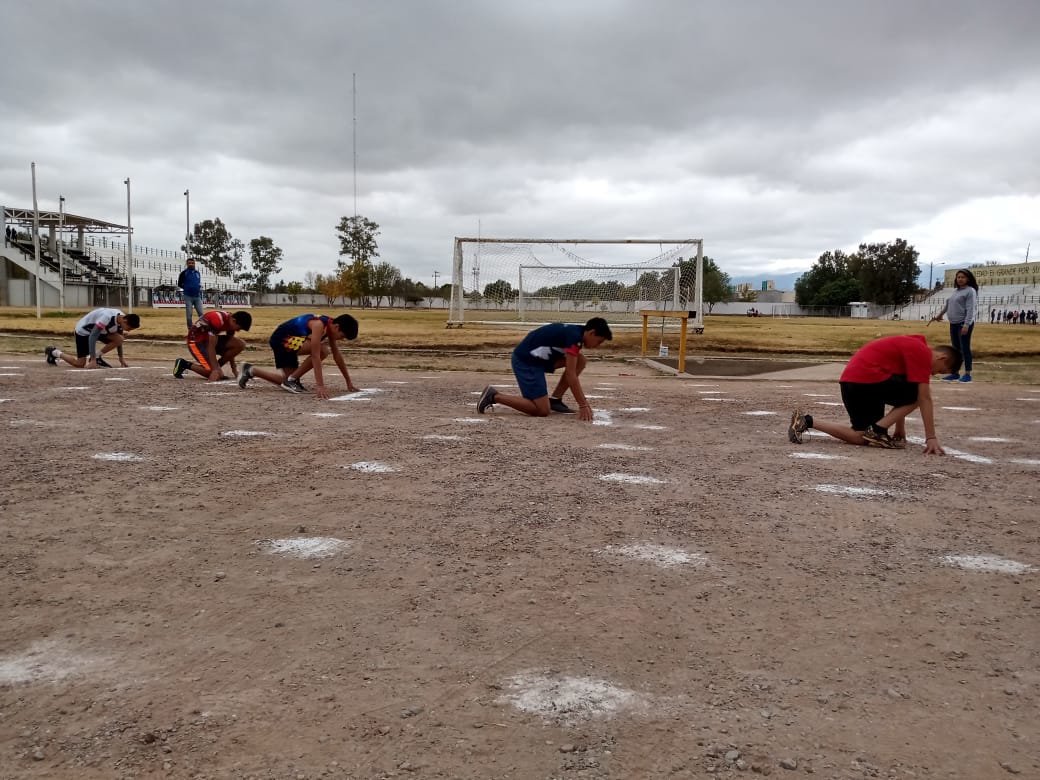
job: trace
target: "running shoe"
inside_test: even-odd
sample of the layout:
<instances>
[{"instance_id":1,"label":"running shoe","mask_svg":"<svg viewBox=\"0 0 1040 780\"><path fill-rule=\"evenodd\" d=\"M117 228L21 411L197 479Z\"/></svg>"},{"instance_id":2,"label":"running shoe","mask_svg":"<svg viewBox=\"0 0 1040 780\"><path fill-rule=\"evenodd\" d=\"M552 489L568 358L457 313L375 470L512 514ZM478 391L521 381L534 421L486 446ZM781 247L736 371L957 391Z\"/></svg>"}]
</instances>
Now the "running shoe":
<instances>
[{"instance_id":1,"label":"running shoe","mask_svg":"<svg viewBox=\"0 0 1040 780\"><path fill-rule=\"evenodd\" d=\"M45 348L46 362L50 365L57 365L57 358L54 354L56 347L52 346L48 346Z\"/></svg>"},{"instance_id":2,"label":"running shoe","mask_svg":"<svg viewBox=\"0 0 1040 780\"><path fill-rule=\"evenodd\" d=\"M876 447L891 449L897 449L895 443L891 437L886 431L877 429L873 427L869 427L862 435L868 445Z\"/></svg>"},{"instance_id":3,"label":"running shoe","mask_svg":"<svg viewBox=\"0 0 1040 780\"><path fill-rule=\"evenodd\" d=\"M184 371L190 368L191 363L188 361L181 358L176 358L174 364L173 376L178 379L183 378Z\"/></svg>"},{"instance_id":4,"label":"running shoe","mask_svg":"<svg viewBox=\"0 0 1040 780\"><path fill-rule=\"evenodd\" d=\"M799 410L795 410L792 414L788 429L788 437L790 442L795 443L802 443L802 434L807 428L807 424L803 413Z\"/></svg>"},{"instance_id":5,"label":"running shoe","mask_svg":"<svg viewBox=\"0 0 1040 780\"><path fill-rule=\"evenodd\" d=\"M253 378L252 368L254 367L249 363L244 363L241 369L238 379L238 384L241 389L245 389L249 380Z\"/></svg>"},{"instance_id":6,"label":"running shoe","mask_svg":"<svg viewBox=\"0 0 1040 780\"><path fill-rule=\"evenodd\" d=\"M576 413L574 409L566 405L561 399L550 397L550 407L551 411L559 413L571 414Z\"/></svg>"},{"instance_id":7,"label":"running shoe","mask_svg":"<svg viewBox=\"0 0 1040 780\"><path fill-rule=\"evenodd\" d=\"M290 377L282 382L279 387L286 391L295 394L299 394L305 392L305 391L297 380Z\"/></svg>"},{"instance_id":8,"label":"running shoe","mask_svg":"<svg viewBox=\"0 0 1040 780\"><path fill-rule=\"evenodd\" d=\"M964 374L964 375L960 377L959 382L964 383L971 382L972 378L970 374Z\"/></svg>"},{"instance_id":9,"label":"running shoe","mask_svg":"<svg viewBox=\"0 0 1040 780\"><path fill-rule=\"evenodd\" d=\"M112 368L112 365L105 360L101 355L97 355L96 362L97 366L104 368Z\"/></svg>"},{"instance_id":10,"label":"running shoe","mask_svg":"<svg viewBox=\"0 0 1040 780\"><path fill-rule=\"evenodd\" d=\"M478 401L477 408L478 413L482 414L495 403L495 399L497 395L497 390L489 384L482 393Z\"/></svg>"},{"instance_id":11,"label":"running shoe","mask_svg":"<svg viewBox=\"0 0 1040 780\"><path fill-rule=\"evenodd\" d=\"M942 377L942 381L957 381L960 379L960 375L956 373L952 373Z\"/></svg>"}]
</instances>

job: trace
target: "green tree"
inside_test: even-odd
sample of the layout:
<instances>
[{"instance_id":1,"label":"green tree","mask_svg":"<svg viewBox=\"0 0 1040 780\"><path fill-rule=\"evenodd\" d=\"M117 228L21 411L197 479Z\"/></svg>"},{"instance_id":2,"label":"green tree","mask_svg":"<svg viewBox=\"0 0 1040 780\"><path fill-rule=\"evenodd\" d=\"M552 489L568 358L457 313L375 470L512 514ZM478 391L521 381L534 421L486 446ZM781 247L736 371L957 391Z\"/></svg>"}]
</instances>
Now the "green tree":
<instances>
[{"instance_id":1,"label":"green tree","mask_svg":"<svg viewBox=\"0 0 1040 780\"><path fill-rule=\"evenodd\" d=\"M182 246L182 251L198 259L200 263L217 275L234 278L242 275L244 246L240 240L233 238L220 218L195 223L192 234L186 244Z\"/></svg>"},{"instance_id":2,"label":"green tree","mask_svg":"<svg viewBox=\"0 0 1040 780\"><path fill-rule=\"evenodd\" d=\"M859 265L857 277L862 289L860 300L870 301L880 305L901 305L910 301L917 290L917 280L920 274L917 251L902 238L887 244L860 244L858 251Z\"/></svg>"},{"instance_id":3,"label":"green tree","mask_svg":"<svg viewBox=\"0 0 1040 780\"><path fill-rule=\"evenodd\" d=\"M811 306L844 305L857 298L853 297L839 303L833 300L834 287L830 288L824 296L820 297L821 290L831 283L855 279L859 259L846 254L839 249L832 252L826 252L820 256L810 270L800 276L795 283L796 302L802 306Z\"/></svg>"},{"instance_id":4,"label":"green tree","mask_svg":"<svg viewBox=\"0 0 1040 780\"><path fill-rule=\"evenodd\" d=\"M704 278L702 288L702 298L710 313L715 304L732 299L734 292L730 276L720 268L716 261L709 256L703 256L702 263ZM679 270L680 298L688 302L693 300L696 278L696 259L692 258L688 260L679 259L678 264ZM671 296L674 276L673 272L664 272L668 296Z\"/></svg>"},{"instance_id":5,"label":"green tree","mask_svg":"<svg viewBox=\"0 0 1040 780\"><path fill-rule=\"evenodd\" d=\"M398 285L402 278L400 270L388 262L382 262L373 266L369 277L372 292L376 297L376 308L378 308L381 300L384 296L388 298L388 306L391 305L391 299L394 293L394 288Z\"/></svg>"},{"instance_id":6,"label":"green tree","mask_svg":"<svg viewBox=\"0 0 1040 780\"><path fill-rule=\"evenodd\" d=\"M297 281L289 282L285 287L285 291L293 305L297 304L299 296L304 292L304 288L303 284Z\"/></svg>"},{"instance_id":7,"label":"green tree","mask_svg":"<svg viewBox=\"0 0 1040 780\"><path fill-rule=\"evenodd\" d=\"M260 296L269 290L271 276L281 271L280 263L283 253L279 247L274 246L272 238L262 236L250 241L250 261L252 268L251 273L243 275L252 283L253 290Z\"/></svg>"},{"instance_id":8,"label":"green tree","mask_svg":"<svg viewBox=\"0 0 1040 780\"><path fill-rule=\"evenodd\" d=\"M483 293L483 297L488 300L499 304L517 297L518 293L509 282L500 279L485 286Z\"/></svg>"},{"instance_id":9,"label":"green tree","mask_svg":"<svg viewBox=\"0 0 1040 780\"><path fill-rule=\"evenodd\" d=\"M350 258L351 264L362 261L368 266L379 254L376 237L379 233L379 224L361 216L353 217L343 217L336 229L339 236L341 257ZM337 262L341 268L348 264L343 259Z\"/></svg>"},{"instance_id":10,"label":"green tree","mask_svg":"<svg viewBox=\"0 0 1040 780\"><path fill-rule=\"evenodd\" d=\"M715 304L729 300L733 297L734 291L728 274L721 270L712 258L705 256L702 261L704 277L702 288L702 296L703 302L706 306L709 314Z\"/></svg>"},{"instance_id":11,"label":"green tree","mask_svg":"<svg viewBox=\"0 0 1040 780\"><path fill-rule=\"evenodd\" d=\"M349 289L349 297L358 297L363 305L368 305L368 299L372 289L371 273L374 259L379 256L378 245L375 237L379 234L379 224L362 216L342 217L337 229L340 245L340 259L336 262L341 273L349 268L349 276L343 275L344 286Z\"/></svg>"}]
</instances>

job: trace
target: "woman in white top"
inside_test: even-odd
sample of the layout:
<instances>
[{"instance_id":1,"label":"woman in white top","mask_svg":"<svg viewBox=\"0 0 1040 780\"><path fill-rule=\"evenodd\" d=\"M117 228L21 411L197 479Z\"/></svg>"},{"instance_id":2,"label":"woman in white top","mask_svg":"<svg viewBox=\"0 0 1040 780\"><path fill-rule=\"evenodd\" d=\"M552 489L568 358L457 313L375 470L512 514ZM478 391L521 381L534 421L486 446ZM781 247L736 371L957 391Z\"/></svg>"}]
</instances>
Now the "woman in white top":
<instances>
[{"instance_id":1,"label":"woman in white top","mask_svg":"<svg viewBox=\"0 0 1040 780\"><path fill-rule=\"evenodd\" d=\"M945 313L948 318L950 329L951 345L962 353L964 369L963 375L954 372L941 378L946 381L971 382L972 359L971 344L971 335L974 327L978 296L978 284L972 272L966 269L959 269L955 276L955 289L940 311L933 319L941 322Z\"/></svg>"}]
</instances>

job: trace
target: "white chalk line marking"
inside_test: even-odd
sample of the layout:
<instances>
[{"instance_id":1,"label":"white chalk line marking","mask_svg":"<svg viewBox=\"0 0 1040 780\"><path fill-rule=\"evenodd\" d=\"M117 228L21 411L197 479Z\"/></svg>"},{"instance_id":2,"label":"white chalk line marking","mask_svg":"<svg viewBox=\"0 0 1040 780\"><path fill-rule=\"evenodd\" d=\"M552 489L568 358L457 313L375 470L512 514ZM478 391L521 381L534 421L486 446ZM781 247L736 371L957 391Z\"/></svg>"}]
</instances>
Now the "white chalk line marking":
<instances>
[{"instance_id":1,"label":"white chalk line marking","mask_svg":"<svg viewBox=\"0 0 1040 780\"><path fill-rule=\"evenodd\" d=\"M454 418L454 422L465 424L483 424L488 421L484 418Z\"/></svg>"},{"instance_id":2,"label":"white chalk line marking","mask_svg":"<svg viewBox=\"0 0 1040 780\"><path fill-rule=\"evenodd\" d=\"M789 457L800 459L833 460L848 459L848 457L844 456L809 452L796 452L790 453Z\"/></svg>"},{"instance_id":3,"label":"white chalk line marking","mask_svg":"<svg viewBox=\"0 0 1040 780\"><path fill-rule=\"evenodd\" d=\"M406 381L396 380L387 380L386 382L387 384L400 385L405 385L410 383Z\"/></svg>"},{"instance_id":4,"label":"white chalk line marking","mask_svg":"<svg viewBox=\"0 0 1040 780\"><path fill-rule=\"evenodd\" d=\"M363 461L352 464L347 467L355 471L366 473L391 473L399 470L395 467L388 464L376 461Z\"/></svg>"},{"instance_id":5,"label":"white chalk line marking","mask_svg":"<svg viewBox=\"0 0 1040 780\"><path fill-rule=\"evenodd\" d=\"M448 435L440 434L428 434L421 437L423 440L440 441L461 441L466 440L464 436L452 434Z\"/></svg>"},{"instance_id":6,"label":"white chalk line marking","mask_svg":"<svg viewBox=\"0 0 1040 780\"><path fill-rule=\"evenodd\" d=\"M645 424L643 425L636 425L632 427L643 430L649 430L656 431L667 430L667 427L660 425Z\"/></svg>"},{"instance_id":7,"label":"white chalk line marking","mask_svg":"<svg viewBox=\"0 0 1040 780\"><path fill-rule=\"evenodd\" d=\"M269 432L244 430L231 430L220 433L221 436L234 437L261 437L274 435Z\"/></svg>"},{"instance_id":8,"label":"white chalk line marking","mask_svg":"<svg viewBox=\"0 0 1040 780\"><path fill-rule=\"evenodd\" d=\"M839 407L844 405L840 402L819 401L815 403L818 405L825 406Z\"/></svg>"},{"instance_id":9,"label":"white chalk line marking","mask_svg":"<svg viewBox=\"0 0 1040 780\"><path fill-rule=\"evenodd\" d=\"M55 682L86 671L102 663L99 658L74 651L65 644L49 640L40 640L32 643L26 651L0 656L0 683Z\"/></svg>"},{"instance_id":10,"label":"white chalk line marking","mask_svg":"<svg viewBox=\"0 0 1040 780\"><path fill-rule=\"evenodd\" d=\"M979 408L975 407L949 406L942 406L941 409L951 411L979 411Z\"/></svg>"},{"instance_id":11,"label":"white chalk line marking","mask_svg":"<svg viewBox=\"0 0 1040 780\"><path fill-rule=\"evenodd\" d=\"M953 554L940 557L940 562L944 564L974 571L984 571L1011 574L1021 574L1034 571L1035 567L1028 564L992 555L962 555Z\"/></svg>"},{"instance_id":12,"label":"white chalk line marking","mask_svg":"<svg viewBox=\"0 0 1040 780\"><path fill-rule=\"evenodd\" d=\"M753 416L774 416L778 414L778 413L774 411L758 410L749 411L743 412L744 415Z\"/></svg>"},{"instance_id":13,"label":"white chalk line marking","mask_svg":"<svg viewBox=\"0 0 1040 780\"><path fill-rule=\"evenodd\" d=\"M88 386L67 386L65 387L60 387L55 389L61 390L78 391L92 389Z\"/></svg>"},{"instance_id":14,"label":"white chalk line marking","mask_svg":"<svg viewBox=\"0 0 1040 780\"><path fill-rule=\"evenodd\" d=\"M1009 462L1021 465L1034 466L1040 466L1040 459L1016 458L1012 458Z\"/></svg>"},{"instance_id":15,"label":"white chalk line marking","mask_svg":"<svg viewBox=\"0 0 1040 780\"><path fill-rule=\"evenodd\" d=\"M315 412L310 415L321 418L333 418L343 416L342 413L328 412Z\"/></svg>"},{"instance_id":16,"label":"white chalk line marking","mask_svg":"<svg viewBox=\"0 0 1040 780\"><path fill-rule=\"evenodd\" d=\"M643 446L632 445L617 443L604 443L599 445L599 448L608 449L628 451L637 451L644 452L653 451L654 448Z\"/></svg>"},{"instance_id":17,"label":"white chalk line marking","mask_svg":"<svg viewBox=\"0 0 1040 780\"><path fill-rule=\"evenodd\" d=\"M98 453L92 456L95 459L105 461L128 462L139 462L145 459L142 457L131 453L121 452L109 452L107 453Z\"/></svg>"},{"instance_id":18,"label":"white chalk line marking","mask_svg":"<svg viewBox=\"0 0 1040 780\"><path fill-rule=\"evenodd\" d=\"M1002 437L973 436L968 438L970 441L999 443L1012 443L1014 440Z\"/></svg>"},{"instance_id":19,"label":"white chalk line marking","mask_svg":"<svg viewBox=\"0 0 1040 780\"><path fill-rule=\"evenodd\" d=\"M593 412L593 417L592 424L600 426L609 426L613 425L612 413L608 410L600 409L595 409Z\"/></svg>"},{"instance_id":20,"label":"white chalk line marking","mask_svg":"<svg viewBox=\"0 0 1040 780\"><path fill-rule=\"evenodd\" d=\"M895 493L881 489L873 488L848 486L829 484L819 484L813 487L818 492L836 495L842 495L859 498L888 497L892 497L896 495Z\"/></svg>"},{"instance_id":21,"label":"white chalk line marking","mask_svg":"<svg viewBox=\"0 0 1040 780\"><path fill-rule=\"evenodd\" d=\"M807 397L820 398L831 398L835 396L833 394L809 393L802 394Z\"/></svg>"},{"instance_id":22,"label":"white chalk line marking","mask_svg":"<svg viewBox=\"0 0 1040 780\"><path fill-rule=\"evenodd\" d=\"M697 394L708 395L717 395L726 391L718 390L701 390L697 392L696 390Z\"/></svg>"},{"instance_id":23,"label":"white chalk line marking","mask_svg":"<svg viewBox=\"0 0 1040 780\"><path fill-rule=\"evenodd\" d=\"M620 412L648 412L652 410L646 407L628 407L619 409Z\"/></svg>"},{"instance_id":24,"label":"white chalk line marking","mask_svg":"<svg viewBox=\"0 0 1040 780\"><path fill-rule=\"evenodd\" d=\"M520 711L541 717L546 720L572 725L596 718L609 718L625 710L644 709L647 705L647 699L635 692L618 687L608 681L585 677L569 677L546 671L528 670L504 679L502 687L508 691L498 698L498 703L510 704Z\"/></svg>"},{"instance_id":25,"label":"white chalk line marking","mask_svg":"<svg viewBox=\"0 0 1040 780\"><path fill-rule=\"evenodd\" d=\"M173 411L178 409L178 407L168 406L142 406L138 408L140 409L150 411Z\"/></svg>"},{"instance_id":26,"label":"white chalk line marking","mask_svg":"<svg viewBox=\"0 0 1040 780\"><path fill-rule=\"evenodd\" d=\"M287 539L265 539L259 540L255 543L261 550L270 554L279 554L291 557L306 558L327 558L350 547L351 542L331 537L302 537Z\"/></svg>"},{"instance_id":27,"label":"white chalk line marking","mask_svg":"<svg viewBox=\"0 0 1040 780\"><path fill-rule=\"evenodd\" d=\"M1025 397L1021 398L1017 398L1014 400L1030 402L1035 402L1040 401L1040 397Z\"/></svg>"},{"instance_id":28,"label":"white chalk line marking","mask_svg":"<svg viewBox=\"0 0 1040 780\"><path fill-rule=\"evenodd\" d=\"M380 393L387 392L381 388L367 388L361 390L343 395L330 398L333 401L370 401L373 399L370 396Z\"/></svg>"},{"instance_id":29,"label":"white chalk line marking","mask_svg":"<svg viewBox=\"0 0 1040 780\"><path fill-rule=\"evenodd\" d=\"M114 382L127 382L132 381L126 377L108 377L103 381Z\"/></svg>"},{"instance_id":30,"label":"white chalk line marking","mask_svg":"<svg viewBox=\"0 0 1040 780\"><path fill-rule=\"evenodd\" d=\"M665 484L666 480L661 480L654 477L621 473L610 473L599 476L600 481L615 482L629 484Z\"/></svg>"},{"instance_id":31,"label":"white chalk line marking","mask_svg":"<svg viewBox=\"0 0 1040 780\"><path fill-rule=\"evenodd\" d=\"M613 555L618 555L655 564L663 568L668 568L686 565L705 566L709 561L708 557L701 553L690 553L681 548L647 543L639 543L617 546L607 545L600 552Z\"/></svg>"},{"instance_id":32,"label":"white chalk line marking","mask_svg":"<svg viewBox=\"0 0 1040 780\"><path fill-rule=\"evenodd\" d=\"M0 377L23 377L26 376L22 373L0 373Z\"/></svg>"}]
</instances>

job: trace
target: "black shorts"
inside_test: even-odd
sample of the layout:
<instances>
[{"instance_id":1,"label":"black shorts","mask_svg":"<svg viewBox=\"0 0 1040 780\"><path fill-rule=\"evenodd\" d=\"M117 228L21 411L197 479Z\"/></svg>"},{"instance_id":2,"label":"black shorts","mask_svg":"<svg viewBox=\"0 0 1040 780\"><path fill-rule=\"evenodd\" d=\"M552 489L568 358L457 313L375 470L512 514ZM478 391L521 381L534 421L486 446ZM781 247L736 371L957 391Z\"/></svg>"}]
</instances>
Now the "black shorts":
<instances>
[{"instance_id":1,"label":"black shorts","mask_svg":"<svg viewBox=\"0 0 1040 780\"><path fill-rule=\"evenodd\" d=\"M884 417L886 406L898 407L916 404L918 399L918 383L907 383L906 376L895 375L880 383L866 383L840 382L842 400L850 418L852 430L865 431L869 426Z\"/></svg>"},{"instance_id":2,"label":"black shorts","mask_svg":"<svg viewBox=\"0 0 1040 780\"><path fill-rule=\"evenodd\" d=\"M75 334L78 358L84 358L89 356L89 336L83 336L77 333ZM107 344L111 341L110 340L107 334L103 334L98 337L98 341Z\"/></svg>"}]
</instances>

